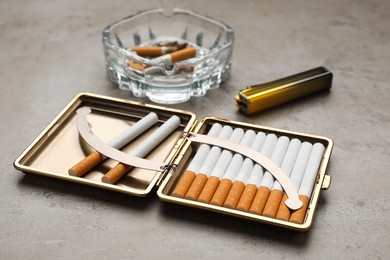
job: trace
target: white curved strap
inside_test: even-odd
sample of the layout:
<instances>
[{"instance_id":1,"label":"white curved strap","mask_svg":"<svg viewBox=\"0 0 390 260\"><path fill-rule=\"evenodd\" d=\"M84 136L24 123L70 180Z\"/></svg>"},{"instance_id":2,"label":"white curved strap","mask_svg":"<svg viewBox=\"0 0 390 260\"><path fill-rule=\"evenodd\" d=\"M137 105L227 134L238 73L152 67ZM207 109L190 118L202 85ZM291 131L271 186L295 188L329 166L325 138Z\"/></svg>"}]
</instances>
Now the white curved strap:
<instances>
[{"instance_id":1,"label":"white curved strap","mask_svg":"<svg viewBox=\"0 0 390 260\"><path fill-rule=\"evenodd\" d=\"M246 146L226 140L210 136L199 134L193 133L189 133L188 139L195 142L204 143L221 147L232 151L237 152L251 159L263 167L275 177L279 182L282 186L286 193L288 197L285 203L290 209L295 210L301 208L303 204L299 199L298 194L291 181L289 177L273 162L271 160L260 153Z\"/></svg>"}]
</instances>

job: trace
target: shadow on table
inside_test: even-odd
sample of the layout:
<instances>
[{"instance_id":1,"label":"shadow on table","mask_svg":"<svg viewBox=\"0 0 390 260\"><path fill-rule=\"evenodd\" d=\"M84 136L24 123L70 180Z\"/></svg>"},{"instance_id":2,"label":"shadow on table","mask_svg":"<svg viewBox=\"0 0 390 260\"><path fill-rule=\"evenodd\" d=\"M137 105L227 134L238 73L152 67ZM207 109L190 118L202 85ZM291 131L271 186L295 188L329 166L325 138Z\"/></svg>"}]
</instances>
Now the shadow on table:
<instances>
[{"instance_id":1,"label":"shadow on table","mask_svg":"<svg viewBox=\"0 0 390 260\"><path fill-rule=\"evenodd\" d=\"M154 197L152 196L141 198L125 194L83 185L76 183L65 182L65 181L53 179L42 176L30 174L25 174L20 180L18 184L25 191L29 189L33 192L41 193L44 197L64 196L71 197L77 201L90 201L94 203L101 202L107 205L113 205L132 210L146 210L153 203L157 203Z\"/></svg>"},{"instance_id":2,"label":"shadow on table","mask_svg":"<svg viewBox=\"0 0 390 260\"><path fill-rule=\"evenodd\" d=\"M172 219L175 221L190 223L196 226L200 225L201 226L208 227L230 233L234 236L236 234L251 236L254 239L258 238L273 241L294 247L302 248L309 245L310 237L313 231L301 232L271 225L234 217L200 209L162 202L160 209L161 214L165 221L169 221ZM326 201L320 197L319 207L325 207ZM314 220L313 225L311 229L315 229L316 221Z\"/></svg>"}]
</instances>

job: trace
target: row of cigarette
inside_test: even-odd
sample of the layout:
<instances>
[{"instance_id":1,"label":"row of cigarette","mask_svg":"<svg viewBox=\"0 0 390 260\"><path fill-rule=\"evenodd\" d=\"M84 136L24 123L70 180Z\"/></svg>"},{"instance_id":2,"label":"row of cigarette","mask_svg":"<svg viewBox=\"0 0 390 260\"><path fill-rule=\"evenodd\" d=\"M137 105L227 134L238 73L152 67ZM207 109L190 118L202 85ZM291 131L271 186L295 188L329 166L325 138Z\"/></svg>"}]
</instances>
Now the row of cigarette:
<instances>
[{"instance_id":1,"label":"row of cigarette","mask_svg":"<svg viewBox=\"0 0 390 260\"><path fill-rule=\"evenodd\" d=\"M142 158L148 155L153 150L173 132L180 126L180 118L176 116L172 116L152 133L142 142L128 153L133 156ZM108 142L108 145L118 150L124 147L151 127L157 124L158 120L158 116L152 112L135 123ZM74 176L81 177L84 175L96 166L103 162L107 158L98 151L94 151L67 171L69 175ZM123 163L119 163L102 176L101 181L105 183L114 184L128 172L132 169L132 167Z\"/></svg>"},{"instance_id":2,"label":"row of cigarette","mask_svg":"<svg viewBox=\"0 0 390 260\"><path fill-rule=\"evenodd\" d=\"M286 136L278 137L274 134L257 133L252 130L245 131L240 128L234 128L214 123L207 135L221 138L247 146L259 152L270 159L283 170L285 174L289 176L294 188L298 191L299 197L303 204L302 208L292 212L285 204L287 197L280 183L267 171L250 159L228 150L223 150L219 147L202 144L174 189L171 195L173 196L238 210L297 223L303 223L305 217L312 191L325 148L321 143L312 144L308 142L302 142L296 138L290 139Z\"/></svg>"},{"instance_id":3,"label":"row of cigarette","mask_svg":"<svg viewBox=\"0 0 390 260\"><path fill-rule=\"evenodd\" d=\"M187 48L187 44L179 44L175 42L170 42L162 46L138 46L131 48L137 55L146 58L150 58L154 62L166 64L170 64L187 59L192 58L196 56L196 48L188 46ZM127 61L127 65L135 70L142 71L146 70L149 66L143 63L138 62L128 59Z\"/></svg>"}]
</instances>

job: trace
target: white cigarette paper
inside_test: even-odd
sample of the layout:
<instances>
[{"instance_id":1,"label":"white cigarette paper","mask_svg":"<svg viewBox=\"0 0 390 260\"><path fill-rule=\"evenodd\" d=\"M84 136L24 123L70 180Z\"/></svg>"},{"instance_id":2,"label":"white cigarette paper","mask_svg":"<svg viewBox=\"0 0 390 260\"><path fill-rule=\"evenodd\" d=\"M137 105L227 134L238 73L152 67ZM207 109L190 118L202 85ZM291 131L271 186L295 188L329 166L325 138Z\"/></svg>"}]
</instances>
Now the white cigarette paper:
<instances>
[{"instance_id":1,"label":"white cigarette paper","mask_svg":"<svg viewBox=\"0 0 390 260\"><path fill-rule=\"evenodd\" d=\"M209 175L213 169L221 153L221 148L216 146L213 146L207 156L198 173L202 173L208 176L210 176ZM232 127L228 126L224 126L218 137L223 139L227 139L231 136L233 131Z\"/></svg>"},{"instance_id":2,"label":"white cigarette paper","mask_svg":"<svg viewBox=\"0 0 390 260\"><path fill-rule=\"evenodd\" d=\"M281 169L285 172L287 176L290 176L292 170L296 161L301 145L301 141L297 139L292 139L289 145L286 153L284 157L283 161L281 165ZM272 190L278 190L283 191L283 189L279 181L275 180L275 181L272 187Z\"/></svg>"},{"instance_id":3,"label":"white cigarette paper","mask_svg":"<svg viewBox=\"0 0 390 260\"><path fill-rule=\"evenodd\" d=\"M318 169L322 160L323 153L325 148L324 147L321 143L316 143L315 145L314 143L310 156L303 178L299 189L299 195L304 195L308 197L312 196L311 195L315 180L317 175Z\"/></svg>"},{"instance_id":4,"label":"white cigarette paper","mask_svg":"<svg viewBox=\"0 0 390 260\"><path fill-rule=\"evenodd\" d=\"M180 118L176 116L173 116L168 120L155 131L144 141L133 150L131 151L131 155L138 157L144 157L150 152L160 143L167 137L177 128L180 126Z\"/></svg>"},{"instance_id":5,"label":"white cigarette paper","mask_svg":"<svg viewBox=\"0 0 390 260\"><path fill-rule=\"evenodd\" d=\"M229 150L224 149L222 152L210 175L210 176L214 176L220 178L221 178L226 169L227 168L230 161L233 156L233 153ZM234 130L234 132L229 140L235 142L240 142L244 135L244 131L240 128L238 128Z\"/></svg>"},{"instance_id":6,"label":"white cigarette paper","mask_svg":"<svg viewBox=\"0 0 390 260\"><path fill-rule=\"evenodd\" d=\"M118 149L122 148L124 146L152 126L157 123L158 119L157 115L156 114L152 112L140 120L138 121L127 129L111 140L107 143L112 147Z\"/></svg>"},{"instance_id":7,"label":"white cigarette paper","mask_svg":"<svg viewBox=\"0 0 390 260\"><path fill-rule=\"evenodd\" d=\"M240 169L236 179L237 181L241 181L246 185L254 166L254 162L249 158L246 158L243 163L241 168ZM266 135L262 132L259 132L256 136L251 146L251 150L252 149L260 152L264 144L266 139Z\"/></svg>"},{"instance_id":8,"label":"white cigarette paper","mask_svg":"<svg viewBox=\"0 0 390 260\"><path fill-rule=\"evenodd\" d=\"M289 138L285 137L287 136L283 136L278 139L275 149L272 154L271 159L276 165L280 166L283 159L285 155L289 142ZM274 182L274 179L272 175L267 171L266 171L262 179L260 186L264 186L270 189L271 189Z\"/></svg>"},{"instance_id":9,"label":"white cigarette paper","mask_svg":"<svg viewBox=\"0 0 390 260\"><path fill-rule=\"evenodd\" d=\"M236 153L231 160L223 176L224 179L228 179L232 181L233 181L239 170L243 162L243 157L240 153ZM240 143L241 144L247 146L248 146L252 143L254 139L256 134L253 130L247 130L245 134ZM222 176L217 176L222 180Z\"/></svg>"},{"instance_id":10,"label":"white cigarette paper","mask_svg":"<svg viewBox=\"0 0 390 260\"><path fill-rule=\"evenodd\" d=\"M208 154L210 150L210 146L206 144L202 144L199 148L191 162L188 167L187 170L191 171L195 173L199 172L200 169ZM221 132L222 128L221 124L215 123L214 123L211 128L207 134L209 136L217 137L220 132Z\"/></svg>"},{"instance_id":11,"label":"white cigarette paper","mask_svg":"<svg viewBox=\"0 0 390 260\"><path fill-rule=\"evenodd\" d=\"M300 149L293 169L290 175L291 182L293 183L294 188L298 191L300 185L310 156L312 149L313 145L312 144L307 142L303 142Z\"/></svg>"},{"instance_id":12,"label":"white cigarette paper","mask_svg":"<svg viewBox=\"0 0 390 260\"><path fill-rule=\"evenodd\" d=\"M268 134L266 138L265 142L260 152L265 156L268 158L270 158L275 148L275 147L277 140L277 136L274 134ZM264 174L264 170L263 169L259 164L255 164L248 180L247 184L253 184L259 187Z\"/></svg>"}]
</instances>

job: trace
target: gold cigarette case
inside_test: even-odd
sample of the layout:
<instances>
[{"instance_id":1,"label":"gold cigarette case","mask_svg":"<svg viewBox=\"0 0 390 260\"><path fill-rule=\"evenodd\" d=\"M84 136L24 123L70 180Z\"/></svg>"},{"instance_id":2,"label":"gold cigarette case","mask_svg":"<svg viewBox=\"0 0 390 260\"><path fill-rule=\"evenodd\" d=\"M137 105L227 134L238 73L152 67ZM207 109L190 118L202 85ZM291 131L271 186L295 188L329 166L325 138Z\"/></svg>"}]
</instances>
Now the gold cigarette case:
<instances>
[{"instance_id":1,"label":"gold cigarette case","mask_svg":"<svg viewBox=\"0 0 390 260\"><path fill-rule=\"evenodd\" d=\"M240 91L236 98L236 104L241 112L248 115L264 110L313 93L329 89L330 90L333 76L330 71L323 67L319 67L313 69L271 82L250 86Z\"/></svg>"},{"instance_id":2,"label":"gold cigarette case","mask_svg":"<svg viewBox=\"0 0 390 260\"><path fill-rule=\"evenodd\" d=\"M334 142L329 138L238 122L212 117L207 117L198 121L193 113L185 111L92 94L82 93L74 98L21 154L14 162L15 168L25 173L31 173L110 190L140 197L146 196L156 190L158 197L164 201L216 212L224 214L301 231L307 231L312 224L317 204L321 190L329 189L330 177L326 172ZM301 224L239 210L174 196L172 194L197 151L205 143L211 147L218 146L251 159L258 163L254 151L246 149L235 148L228 142L219 142L218 138L205 138L206 134L214 124L249 130L286 137L314 144L319 143L324 147L319 166L316 172L314 186L311 193L308 207L304 214L304 219ZM151 152L141 160L135 161L132 169L114 184L102 183L102 176L118 162L109 157L80 178L67 173L71 167L94 151L81 134L79 109L87 106L91 113L87 115L87 122L84 122L96 139L107 142L127 128L151 112L157 113L158 121L154 126L143 133L137 138L121 149L123 153L130 151L148 137L157 128L173 116L180 117L180 126L166 138ZM283 176L274 174L280 181L289 199L295 196L298 191L291 191L283 183ZM267 165L262 165L267 169Z\"/></svg>"}]
</instances>

